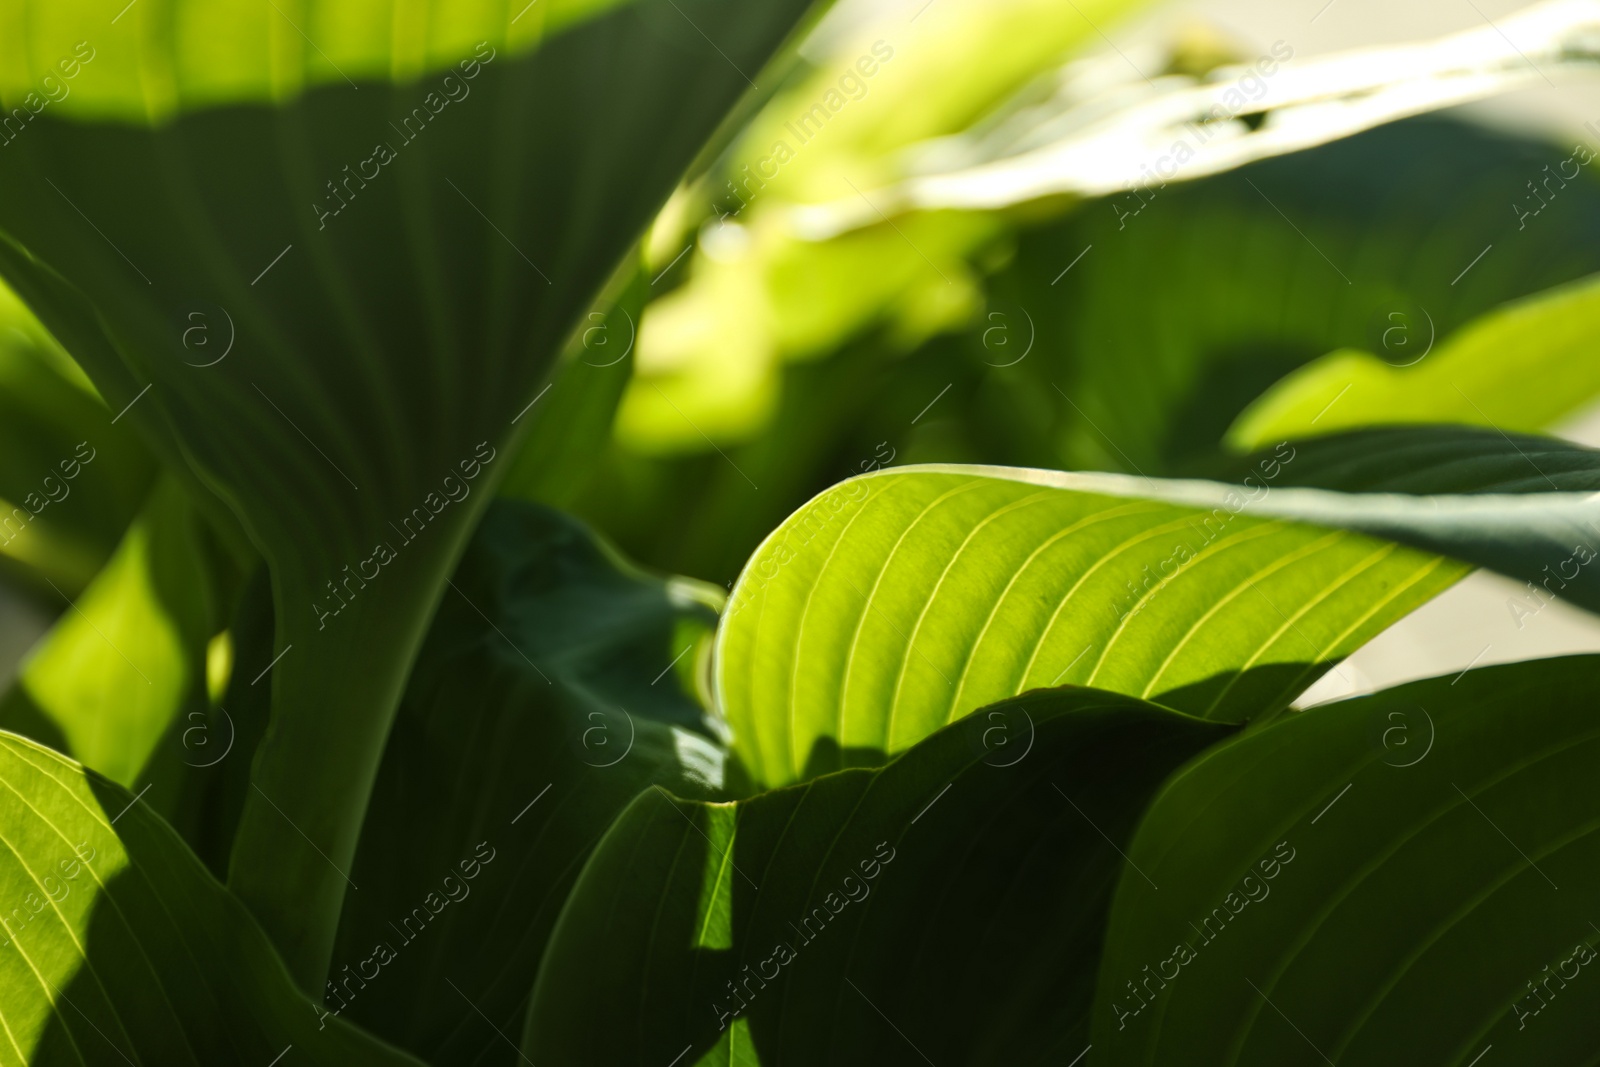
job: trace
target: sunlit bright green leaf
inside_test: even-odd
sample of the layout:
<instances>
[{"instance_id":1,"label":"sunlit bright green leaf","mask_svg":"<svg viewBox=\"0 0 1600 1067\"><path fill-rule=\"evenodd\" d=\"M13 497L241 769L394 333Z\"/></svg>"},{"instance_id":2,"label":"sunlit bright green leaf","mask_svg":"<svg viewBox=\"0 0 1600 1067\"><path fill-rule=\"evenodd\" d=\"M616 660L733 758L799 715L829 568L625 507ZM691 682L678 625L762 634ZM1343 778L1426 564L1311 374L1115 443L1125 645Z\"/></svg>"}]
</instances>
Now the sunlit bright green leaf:
<instances>
[{"instance_id":1,"label":"sunlit bright green leaf","mask_svg":"<svg viewBox=\"0 0 1600 1067\"><path fill-rule=\"evenodd\" d=\"M24 663L18 680L0 704L0 724L53 745L125 787L133 786L163 735L185 710L206 707L205 671L207 646L228 592L195 511L174 481L162 480L108 563Z\"/></svg>"},{"instance_id":2,"label":"sunlit bright green leaf","mask_svg":"<svg viewBox=\"0 0 1600 1067\"><path fill-rule=\"evenodd\" d=\"M1209 718L1238 721L1285 705L1329 665L1460 577L1463 566L1364 536L1265 517L1245 499L1263 490L1209 483L1167 483L1168 489L1203 485L1192 501L1160 502L1161 482L1001 468L923 467L886 471L845 482L817 498L779 527L752 559L733 591L718 638L718 693L741 756L759 781L775 785L900 751L976 708L1032 688L1070 683L1129 693ZM1295 458L1287 445L1256 474L1268 482Z\"/></svg>"},{"instance_id":3,"label":"sunlit bright green leaf","mask_svg":"<svg viewBox=\"0 0 1600 1067\"><path fill-rule=\"evenodd\" d=\"M1506 431L1539 431L1576 411L1600 393L1600 362L1594 358L1594 340L1600 321L1600 280L1592 277L1514 303L1477 318L1428 352L1431 336L1425 323L1414 323L1404 314L1390 326L1393 354L1386 361L1363 351L1337 351L1297 370L1251 404L1229 431L1229 443L1247 450L1284 438L1330 433L1365 425L1443 422L1494 427Z\"/></svg>"}]
</instances>

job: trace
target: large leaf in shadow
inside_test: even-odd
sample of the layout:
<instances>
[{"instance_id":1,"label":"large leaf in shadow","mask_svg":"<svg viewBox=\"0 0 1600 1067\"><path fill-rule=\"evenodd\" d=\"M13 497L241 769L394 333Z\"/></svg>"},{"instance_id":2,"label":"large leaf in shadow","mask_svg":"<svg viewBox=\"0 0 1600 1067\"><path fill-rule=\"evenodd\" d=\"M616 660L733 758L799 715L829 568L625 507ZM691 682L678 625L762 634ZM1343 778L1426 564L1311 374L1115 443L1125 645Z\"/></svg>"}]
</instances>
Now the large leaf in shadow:
<instances>
[{"instance_id":1,"label":"large leaf in shadow","mask_svg":"<svg viewBox=\"0 0 1600 1067\"><path fill-rule=\"evenodd\" d=\"M0 960L1 1057L8 1063L45 1065L134 1063L194 1065L270 1062L288 1052L326 1066L417 1063L338 1019L322 1017L295 987L286 968L249 912L210 876L172 830L136 798L56 753L10 734L0 734L0 815L5 849L0 850L0 903L6 917Z\"/></svg>"},{"instance_id":2,"label":"large leaf in shadow","mask_svg":"<svg viewBox=\"0 0 1600 1067\"><path fill-rule=\"evenodd\" d=\"M729 805L686 803L659 789L644 794L622 815L589 862L562 913L534 994L523 1049L530 1062L557 1067L585 1064L912 1063L931 1053L942 1064L1067 1063L1086 1040L1086 1013L1112 880L1123 863L1117 851L1164 775L1229 730L1124 697L1070 687L1028 695L945 729L878 770L852 769Z\"/></svg>"},{"instance_id":3,"label":"large leaf in shadow","mask_svg":"<svg viewBox=\"0 0 1600 1067\"><path fill-rule=\"evenodd\" d=\"M1536 493L1589 494L1600 490L1600 451L1559 438L1520 433L1510 434L1478 426L1418 425L1370 427L1294 442L1295 462L1284 465L1274 487L1333 489L1353 493L1433 496ZM1211 472L1215 481L1246 477L1268 452L1224 460ZM1182 484L1163 481L1152 484Z\"/></svg>"},{"instance_id":4,"label":"large leaf in shadow","mask_svg":"<svg viewBox=\"0 0 1600 1067\"><path fill-rule=\"evenodd\" d=\"M1288 446L1257 469L1254 489L1217 483L1177 483L997 467L912 466L850 479L813 500L776 530L751 559L733 592L719 632L716 664L719 705L735 731L735 749L757 780L773 786L909 747L949 721L1024 690L1069 682L1136 695L1207 718L1240 721L1284 706L1323 670L1466 573L1460 564L1347 532L1266 517L1248 499L1296 461ZM1159 500L1193 484L1221 501Z\"/></svg>"},{"instance_id":5,"label":"large leaf in shadow","mask_svg":"<svg viewBox=\"0 0 1600 1067\"><path fill-rule=\"evenodd\" d=\"M531 423L499 491L503 496L565 507L593 477L598 458L609 440L617 408L633 374L638 325L649 295L649 278L641 267L625 268L619 271L614 299L602 303L604 309L589 312L570 341L552 381L535 396L525 416Z\"/></svg>"},{"instance_id":6,"label":"large leaf in shadow","mask_svg":"<svg viewBox=\"0 0 1600 1067\"><path fill-rule=\"evenodd\" d=\"M274 620L270 582L264 567L258 567L240 591L227 631L233 658L225 689L207 706L190 706L172 724L148 763L140 784L151 787L144 800L161 813L217 878L226 879L233 841L246 800L253 794L249 770L270 719L271 690L268 680L275 653L273 646Z\"/></svg>"},{"instance_id":7,"label":"large leaf in shadow","mask_svg":"<svg viewBox=\"0 0 1600 1067\"><path fill-rule=\"evenodd\" d=\"M1367 1062L1569 1064L1592 1062L1600 1027L1587 987L1599 937L1589 904L1600 885L1600 795L1592 774L1600 737L1591 711L1600 658L1579 657L1482 668L1457 679L1435 678L1297 715L1210 752L1168 785L1139 826L1116 896L1099 980L1090 1063L1268 1065Z\"/></svg>"},{"instance_id":8,"label":"large leaf in shadow","mask_svg":"<svg viewBox=\"0 0 1600 1067\"><path fill-rule=\"evenodd\" d=\"M163 736L186 709L203 709L206 704L206 651L230 592L221 562L185 493L173 480L164 478L157 484L141 514L129 528L115 554L78 600L71 604L25 662L17 680L0 703L0 726L52 745L123 786L134 785Z\"/></svg>"},{"instance_id":9,"label":"large leaf in shadow","mask_svg":"<svg viewBox=\"0 0 1600 1067\"><path fill-rule=\"evenodd\" d=\"M754 5L724 0L549 1L515 14L502 5L456 5L423 12L401 4L175 6L14 2L26 47L10 52L3 79L11 85L71 86L7 144L0 166L0 267L108 397L156 441L169 459L223 500L272 567L282 660L273 672L274 718L256 760L257 792L247 805L229 880L262 918L307 988L319 988L368 791L409 664L461 545L506 463L494 464L562 340L630 243L805 8L803 0ZM196 325L218 340L196 352Z\"/></svg>"},{"instance_id":10,"label":"large leaf in shadow","mask_svg":"<svg viewBox=\"0 0 1600 1067\"><path fill-rule=\"evenodd\" d=\"M433 1063L515 1063L517 1054L496 1032L517 1033L550 930L585 858L619 812L648 784L661 784L682 795L715 797L723 783L724 750L691 691L708 652L717 591L644 576L621 562L573 520L538 505L501 503L489 512L455 576L418 661L384 755L351 878L360 888L346 902L325 1003Z\"/></svg>"}]
</instances>

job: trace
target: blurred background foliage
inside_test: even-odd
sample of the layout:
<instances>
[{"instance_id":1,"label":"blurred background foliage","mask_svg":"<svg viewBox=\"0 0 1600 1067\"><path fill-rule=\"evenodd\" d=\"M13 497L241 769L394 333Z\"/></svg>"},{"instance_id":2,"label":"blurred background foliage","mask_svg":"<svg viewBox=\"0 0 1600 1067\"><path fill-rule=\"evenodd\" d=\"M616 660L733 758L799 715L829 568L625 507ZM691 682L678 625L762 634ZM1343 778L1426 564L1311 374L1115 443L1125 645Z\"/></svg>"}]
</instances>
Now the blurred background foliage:
<instances>
[{"instance_id":1,"label":"blurred background foliage","mask_svg":"<svg viewBox=\"0 0 1600 1067\"><path fill-rule=\"evenodd\" d=\"M1452 359L1445 373L1473 391L1464 401L1423 358L1480 315L1600 270L1600 187L1587 166L1534 218L1521 218L1511 204L1544 205L1530 190L1572 153L1573 143L1485 124L1477 111L1415 118L1194 182L1155 183L1106 199L1047 198L996 211L904 212L824 241L797 234L795 207L869 196L916 153L1072 82L1086 111L1110 106L1131 80L1226 81L1272 47L1202 22L1170 18L1145 47L1122 49L1105 33L1141 5L937 2L937 7L845 3L812 39L803 65L704 176L679 190L650 233L642 276L650 298L637 317L597 316L584 359L631 341L633 368L609 435L583 484L533 496L576 510L646 564L727 585L764 534L811 495L846 476L890 464L950 461L1169 474L1200 473L1224 441L1246 448L1267 432L1305 433L1327 399L1290 420L1309 399L1253 402L1291 372L1345 349L1329 374L1346 383L1352 359L1408 397L1407 421L1499 422L1490 411L1548 425L1580 408L1600 387L1575 351L1551 351L1538 371L1561 376L1558 388L1506 360L1504 342ZM1323 430L1372 419L1359 390ZM837 112L821 124L812 110L836 91ZM1593 320L1584 303L1569 324ZM1522 324L1517 341L1544 336Z\"/></svg>"},{"instance_id":2,"label":"blurred background foliage","mask_svg":"<svg viewBox=\"0 0 1600 1067\"><path fill-rule=\"evenodd\" d=\"M1243 64L1342 47L1330 25L1366 10L1261 14L1245 0L1163 5L1110 0L842 0L818 26L744 127L671 197L642 242L638 261L577 328L563 363L528 411L533 424L501 492L575 513L642 566L727 588L764 535L813 495L849 475L907 463L959 462L1182 475L1225 469L1227 452L1370 421L1457 421L1525 431L1574 424L1600 390L1600 365L1584 354L1600 311L1600 190L1581 122L1532 124L1517 116L1551 111L1544 96L1520 111L1481 106L1416 117L1197 180L1137 179L1111 197L1051 196L992 210L879 211L883 187L946 153L954 136L982 137L1040 101L1068 99L1071 115L1103 118L1142 93L1240 82ZM0 705L2 724L67 749L127 785L139 782L163 734L182 733L184 762L201 767L209 710L230 685L240 597L255 561L217 535L101 400L67 355L8 292L0 294L0 508L0 635L10 690ZM869 223L820 240L798 223L805 206L864 203ZM108 691L140 693L129 736L97 735L91 711ZM1272 120L1268 111L1221 122L1239 135ZM1463 25L1415 27L1395 19L1394 32L1425 38ZM94 454L70 481L59 464L83 447ZM1278 17L1293 22L1295 39L1272 36ZM111 651L137 645L140 669Z\"/></svg>"}]
</instances>

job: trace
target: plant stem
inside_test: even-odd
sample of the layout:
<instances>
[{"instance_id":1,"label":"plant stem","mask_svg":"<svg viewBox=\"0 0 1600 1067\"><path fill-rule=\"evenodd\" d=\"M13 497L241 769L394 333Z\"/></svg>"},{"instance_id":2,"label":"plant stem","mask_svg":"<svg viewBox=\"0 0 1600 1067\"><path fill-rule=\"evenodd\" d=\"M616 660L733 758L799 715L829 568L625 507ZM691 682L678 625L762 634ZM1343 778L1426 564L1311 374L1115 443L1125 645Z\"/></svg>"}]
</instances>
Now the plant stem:
<instances>
[{"instance_id":1,"label":"plant stem","mask_svg":"<svg viewBox=\"0 0 1600 1067\"><path fill-rule=\"evenodd\" d=\"M320 1002L345 893L360 891L351 867L382 752L412 664L472 521L465 513L449 528L430 527L411 544L394 537L398 555L370 581L341 584L344 602L327 591L314 604L295 592L285 604L285 591L317 589L317 580L274 574L277 621L276 664L258 684L272 684L272 717L251 769L251 783L230 858L228 885L257 916L303 990Z\"/></svg>"}]
</instances>

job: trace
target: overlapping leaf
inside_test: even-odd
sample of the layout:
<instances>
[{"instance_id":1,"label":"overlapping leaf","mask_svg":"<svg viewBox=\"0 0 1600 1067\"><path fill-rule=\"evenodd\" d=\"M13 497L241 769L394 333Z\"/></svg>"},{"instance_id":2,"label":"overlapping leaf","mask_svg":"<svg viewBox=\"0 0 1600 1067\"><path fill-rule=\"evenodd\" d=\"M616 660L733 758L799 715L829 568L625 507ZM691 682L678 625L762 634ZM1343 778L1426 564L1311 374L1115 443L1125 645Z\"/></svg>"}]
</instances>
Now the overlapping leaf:
<instances>
[{"instance_id":1,"label":"overlapping leaf","mask_svg":"<svg viewBox=\"0 0 1600 1067\"><path fill-rule=\"evenodd\" d=\"M937 733L879 770L851 769L729 805L687 803L656 789L640 797L619 819L585 869L557 925L530 1009L523 1051L530 1062L547 1065L695 1063L911 1063L923 1049L943 1063L1061 1063L1082 1048L1089 972L1098 953L1110 880L1122 863L1116 850L1164 774L1230 730L1113 694L1067 688L1028 695Z\"/></svg>"},{"instance_id":2,"label":"overlapping leaf","mask_svg":"<svg viewBox=\"0 0 1600 1067\"><path fill-rule=\"evenodd\" d=\"M1018 367L1033 390L1049 391L1060 407L1057 466L1147 473L1182 472L1197 454L1221 442L1233 421L1257 396L1295 368L1342 347L1367 350L1391 365L1409 364L1491 308L1600 271L1600 191L1592 167L1582 169L1536 217L1520 221L1507 201L1571 157L1572 145L1539 143L1445 119L1401 122L1343 141L1188 185L1157 186L1094 202L1062 222L1025 233L1015 262L998 282L991 303L1015 324L1026 307L1037 327L1036 353ZM1481 406L1487 398L1462 378L1462 389ZM1564 391L1580 403L1585 386L1575 379ZM1426 371L1433 356L1406 371Z\"/></svg>"},{"instance_id":3,"label":"overlapping leaf","mask_svg":"<svg viewBox=\"0 0 1600 1067\"><path fill-rule=\"evenodd\" d=\"M1285 466L1275 490L1254 505L1262 514L1351 528L1487 567L1526 582L1541 599L1558 596L1593 611L1600 611L1600 578L1586 561L1600 546L1600 452L1557 439L1503 433L1475 427L1421 426L1356 431L1297 443L1297 462ZM1082 488L1124 495L1151 496L1203 506L1227 506L1227 488L1212 482L1138 480L1116 475L1068 476ZM1249 477L1262 460L1253 457L1233 466L1232 473Z\"/></svg>"},{"instance_id":4,"label":"overlapping leaf","mask_svg":"<svg viewBox=\"0 0 1600 1067\"><path fill-rule=\"evenodd\" d=\"M138 1063L207 1066L223 1063L268 1063L285 1055L323 1065L398 1065L418 1063L320 1010L296 990L287 970L248 911L211 877L172 830L135 797L48 749L10 734L0 734L0 902L4 921L0 957L0 1063L35 1065Z\"/></svg>"},{"instance_id":5,"label":"overlapping leaf","mask_svg":"<svg viewBox=\"0 0 1600 1067\"><path fill-rule=\"evenodd\" d=\"M756 5L717 0L548 0L520 11L476 3L425 9L390 3L117 5L110 0L10 1L0 16L14 31L0 78L6 101L32 114L7 136L0 163L0 268L90 374L109 401L148 433L175 467L222 499L272 567L281 662L273 671L274 722L255 763L264 796L248 803L230 880L262 917L309 988L319 986L344 884L329 868L348 864L379 753L409 665L458 551L505 463L494 466L559 345L624 251L805 8L802 0Z\"/></svg>"},{"instance_id":6,"label":"overlapping leaf","mask_svg":"<svg viewBox=\"0 0 1600 1067\"><path fill-rule=\"evenodd\" d=\"M1067 682L1124 691L1206 717L1238 721L1281 709L1313 677L1465 573L1458 559L1534 583L1535 591L1600 611L1600 578L1587 563L1600 549L1600 453L1556 441L1451 427L1357 433L1273 448L1232 471L1237 481L1172 481L1111 474L929 466L885 471L843 483L815 499L776 531L751 560L734 591L718 641L718 692L739 752L759 781L777 784L904 749L942 724L1018 691Z\"/></svg>"},{"instance_id":7,"label":"overlapping leaf","mask_svg":"<svg viewBox=\"0 0 1600 1067\"><path fill-rule=\"evenodd\" d=\"M1600 799L1592 769L1600 736L1589 710L1600 667L1594 656L1483 668L1318 708L1222 746L1185 771L1156 800L1134 838L1111 918L1093 1021L1092 1063L1114 1065L1423 1062L1465 1066L1487 1056L1509 1063L1567 1064L1591 1060L1600 1031L1587 988L1600 939L1589 904L1600 885Z\"/></svg>"},{"instance_id":8,"label":"overlapping leaf","mask_svg":"<svg viewBox=\"0 0 1600 1067\"><path fill-rule=\"evenodd\" d=\"M624 566L576 522L540 506L501 503L490 511L455 576L413 674L385 753L351 877L360 888L348 897L335 950L327 1005L433 1063L513 1063L517 1055L498 1033L517 1034L550 929L589 851L638 792L654 782L685 796L718 797L724 782L725 751L692 694L708 650L717 591L646 577Z\"/></svg>"},{"instance_id":9,"label":"overlapping leaf","mask_svg":"<svg viewBox=\"0 0 1600 1067\"><path fill-rule=\"evenodd\" d=\"M123 786L134 785L160 741L184 710L206 708L206 650L230 593L192 506L176 483L164 478L108 563L25 662L18 680L0 703L0 720L7 728L51 744Z\"/></svg>"},{"instance_id":10,"label":"overlapping leaf","mask_svg":"<svg viewBox=\"0 0 1600 1067\"><path fill-rule=\"evenodd\" d=\"M1356 346L1392 365L1395 383L1412 382L1497 307L1600 271L1600 198L1589 172L1570 182L1541 214L1521 229L1504 196L1568 157L1572 148L1508 137L1455 121L1408 122L1225 175L1082 205L1076 214L1024 230L1014 260L994 274L965 328L919 345L906 357L904 334L874 335L783 371L771 419L750 444L667 461L615 445L576 508L636 557L659 567L727 583L769 530L811 495L873 463L960 462L1167 474L1193 473L1197 459L1224 440L1234 419L1285 374L1340 347ZM1516 371L1546 340L1520 329L1498 336L1484 365L1490 377L1453 380L1498 426L1534 429L1548 422L1518 421L1497 400L1502 374L1519 378L1507 398L1538 389L1547 413L1570 409L1592 396L1582 375L1562 377L1560 387ZM1438 418L1474 410L1446 381L1426 378ZM1313 427L1321 427L1359 395L1360 387L1346 393ZM1352 378L1345 376L1304 419L1314 419ZM668 408L676 432L693 436L692 428ZM706 388L730 388L731 375L718 375ZM1249 440L1270 447L1292 433ZM901 252L927 270L913 249L900 242ZM673 400L711 433L679 395Z\"/></svg>"},{"instance_id":11,"label":"overlapping leaf","mask_svg":"<svg viewBox=\"0 0 1600 1067\"><path fill-rule=\"evenodd\" d=\"M1517 302L1478 318L1433 348L1431 336L1403 314L1389 326L1395 346L1390 361L1353 349L1334 352L1295 371L1250 405L1229 432L1230 443L1252 449L1283 438L1326 434L1361 426L1406 423L1451 423L1494 427L1502 431L1538 431L1573 413L1600 392L1600 372L1593 357L1593 337L1600 314L1600 280L1590 277Z\"/></svg>"},{"instance_id":12,"label":"overlapping leaf","mask_svg":"<svg viewBox=\"0 0 1600 1067\"><path fill-rule=\"evenodd\" d=\"M992 468L924 467L887 471L846 482L813 501L777 530L754 556L734 590L718 640L718 694L735 734L735 747L759 781L775 785L903 749L973 709L1031 688L1072 682L1129 693L1210 718L1238 721L1285 705L1318 673L1465 573L1461 565L1358 535L1263 517L1244 502L1263 490L1200 482L1220 499L1172 504L1154 498L1159 482L1122 485L1115 477ZM1290 448L1257 473L1268 482L1294 455Z\"/></svg>"}]
</instances>

